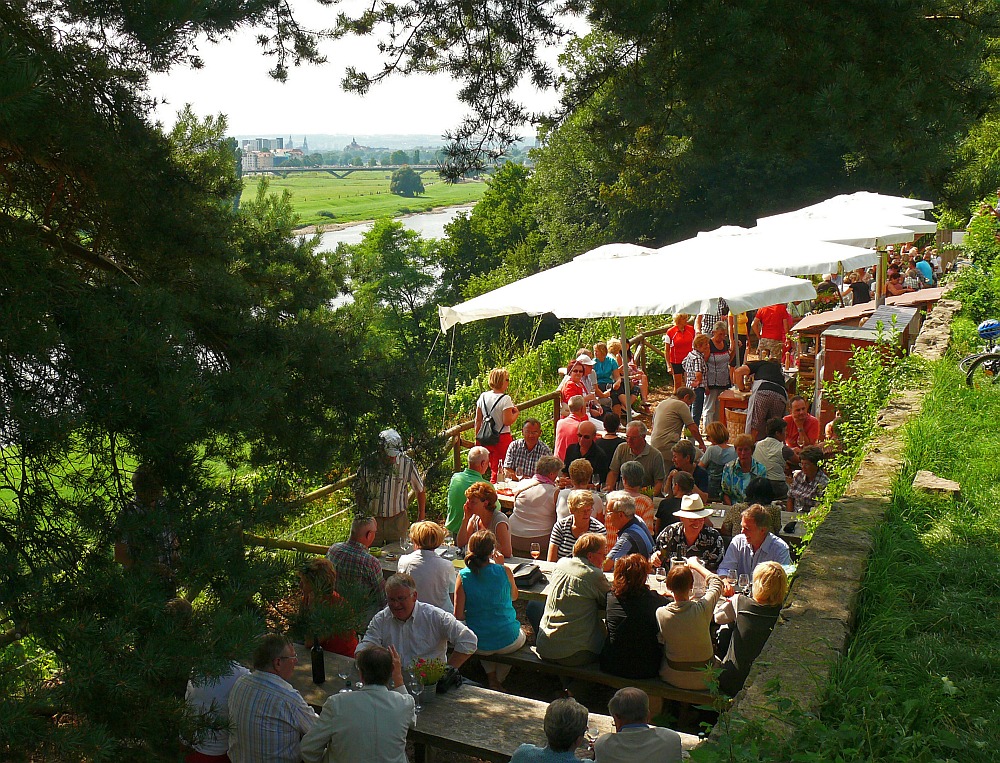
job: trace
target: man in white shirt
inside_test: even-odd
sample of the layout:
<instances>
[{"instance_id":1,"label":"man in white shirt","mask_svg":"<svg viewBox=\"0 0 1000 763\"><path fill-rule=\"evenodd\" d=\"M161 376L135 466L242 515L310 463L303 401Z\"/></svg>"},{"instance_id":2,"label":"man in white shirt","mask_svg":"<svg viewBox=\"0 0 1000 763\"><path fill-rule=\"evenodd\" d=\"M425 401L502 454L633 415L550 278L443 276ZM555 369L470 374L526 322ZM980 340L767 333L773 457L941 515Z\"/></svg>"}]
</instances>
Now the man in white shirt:
<instances>
[{"instance_id":1,"label":"man in white shirt","mask_svg":"<svg viewBox=\"0 0 1000 763\"><path fill-rule=\"evenodd\" d=\"M301 696L288 682L294 672L298 660L293 646L286 636L272 633L262 637L253 655L254 672L237 679L229 695L229 714L231 725L229 744L229 757L232 763L299 763L301 759L300 743L304 734L312 728L318 717Z\"/></svg>"},{"instance_id":2,"label":"man in white shirt","mask_svg":"<svg viewBox=\"0 0 1000 763\"><path fill-rule=\"evenodd\" d=\"M393 649L374 646L358 653L356 664L364 685L360 690L334 694L327 699L319 719L302 740L302 758L305 763L326 763L362 761L378 761L382 763L408 763L405 751L407 730L416 726L414 700L406 693L399 654Z\"/></svg>"},{"instance_id":3,"label":"man in white shirt","mask_svg":"<svg viewBox=\"0 0 1000 763\"><path fill-rule=\"evenodd\" d=\"M393 647L398 651L404 669L408 669L417 658L440 659L457 669L476 651L478 641L475 633L451 614L432 605L417 600L416 584L412 577L403 573L395 573L386 582L387 606L375 615L357 648L357 654L374 646ZM449 640L454 646L454 651L448 657L447 648Z\"/></svg>"},{"instance_id":4,"label":"man in white shirt","mask_svg":"<svg viewBox=\"0 0 1000 763\"><path fill-rule=\"evenodd\" d=\"M680 735L671 729L649 725L649 700L644 691L634 687L619 689L608 703L609 712L612 716L617 733L600 735L595 744L595 759L601 763L634 763L638 761L656 761L660 763L680 763L682 756L682 745Z\"/></svg>"},{"instance_id":5,"label":"man in white shirt","mask_svg":"<svg viewBox=\"0 0 1000 763\"><path fill-rule=\"evenodd\" d=\"M206 716L223 724L228 724L228 705L229 695L235 683L240 677L251 674L249 670L237 662L231 662L227 674L213 678L193 678L188 682L185 695L185 703L193 713ZM206 730L190 741L191 749L202 756L201 760L216 759L220 761L229 760L227 755L229 739L228 729L224 728L217 730Z\"/></svg>"}]
</instances>

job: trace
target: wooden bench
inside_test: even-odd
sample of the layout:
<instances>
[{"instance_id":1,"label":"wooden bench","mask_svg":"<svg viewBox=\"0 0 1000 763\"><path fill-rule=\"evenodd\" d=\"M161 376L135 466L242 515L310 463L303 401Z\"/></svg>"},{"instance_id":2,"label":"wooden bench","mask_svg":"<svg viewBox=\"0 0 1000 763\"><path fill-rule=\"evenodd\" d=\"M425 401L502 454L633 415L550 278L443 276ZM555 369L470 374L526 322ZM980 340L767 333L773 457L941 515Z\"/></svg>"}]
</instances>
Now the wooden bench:
<instances>
[{"instance_id":1,"label":"wooden bench","mask_svg":"<svg viewBox=\"0 0 1000 763\"><path fill-rule=\"evenodd\" d=\"M415 728L408 731L408 738L414 745L416 763L431 763L435 749L443 749L498 763L507 763L520 744L529 743L544 747L546 742L543 729L543 724L547 703L465 684L424 703ZM355 660L331 653L325 653L327 681L321 685L312 683L310 653L301 645L295 644L299 661L290 682L316 711L321 711L328 697L343 687L338 677L338 671L350 672ZM615 732L613 721L609 716L590 713L590 725L597 727L602 734ZM694 735L680 733L685 754L702 742Z\"/></svg>"},{"instance_id":2,"label":"wooden bench","mask_svg":"<svg viewBox=\"0 0 1000 763\"><path fill-rule=\"evenodd\" d=\"M502 663L539 672L606 685L614 688L637 687L646 692L650 699L650 710L654 717L662 711L662 700L667 699L687 704L712 706L722 710L730 703L730 699L713 697L709 692L688 690L675 687L659 679L632 679L619 677L602 671L597 663L591 663L583 666L569 667L542 660L533 647L527 646L508 654L491 654L487 659L491 662Z\"/></svg>"}]
</instances>

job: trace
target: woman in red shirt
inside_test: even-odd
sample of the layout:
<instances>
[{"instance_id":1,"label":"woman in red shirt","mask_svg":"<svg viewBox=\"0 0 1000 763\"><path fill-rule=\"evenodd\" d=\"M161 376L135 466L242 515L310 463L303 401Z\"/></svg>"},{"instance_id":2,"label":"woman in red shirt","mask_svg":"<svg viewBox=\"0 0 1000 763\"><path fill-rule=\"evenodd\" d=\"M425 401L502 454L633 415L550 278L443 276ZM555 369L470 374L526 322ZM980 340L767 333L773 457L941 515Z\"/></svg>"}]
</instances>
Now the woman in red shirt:
<instances>
[{"instance_id":1,"label":"woman in red shirt","mask_svg":"<svg viewBox=\"0 0 1000 763\"><path fill-rule=\"evenodd\" d=\"M320 556L309 561L300 571L301 615L308 630L308 621L314 620L314 627L318 630L318 621L330 620L330 615L323 614L322 609L331 608L338 610L346 621L354 618L349 606L336 590L337 576L336 570L328 559ZM311 646L313 634L317 636L324 650L354 658L358 640L356 630L349 629L339 633L315 634L305 633L305 646Z\"/></svg>"},{"instance_id":2,"label":"woman in red shirt","mask_svg":"<svg viewBox=\"0 0 1000 763\"><path fill-rule=\"evenodd\" d=\"M674 325L668 330L665 336L665 349L664 356L671 368L673 383L675 391L684 385L685 372L682 364L684 360L691 352L695 333L694 327L689 324L690 316L684 313L679 313L673 316Z\"/></svg>"}]
</instances>

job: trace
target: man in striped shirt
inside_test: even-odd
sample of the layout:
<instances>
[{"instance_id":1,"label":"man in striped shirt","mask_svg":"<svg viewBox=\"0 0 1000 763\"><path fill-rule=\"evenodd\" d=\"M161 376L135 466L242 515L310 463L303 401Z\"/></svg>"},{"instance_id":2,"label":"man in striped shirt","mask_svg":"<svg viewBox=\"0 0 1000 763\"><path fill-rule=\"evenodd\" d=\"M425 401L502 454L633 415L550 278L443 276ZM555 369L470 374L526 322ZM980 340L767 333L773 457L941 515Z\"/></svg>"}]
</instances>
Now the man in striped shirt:
<instances>
[{"instance_id":1,"label":"man in striped shirt","mask_svg":"<svg viewBox=\"0 0 1000 763\"><path fill-rule=\"evenodd\" d=\"M288 682L292 676L297 662L294 647L286 636L270 633L262 637L253 655L254 672L238 679L231 690L228 701L231 730L229 741L229 757L232 763L301 763L301 739L317 720L317 716L301 696Z\"/></svg>"},{"instance_id":2,"label":"man in striped shirt","mask_svg":"<svg viewBox=\"0 0 1000 763\"><path fill-rule=\"evenodd\" d=\"M425 520L426 492L417 468L413 461L402 452L402 438L396 430L388 429L380 432L380 469L364 469L359 475L364 493L367 512L374 516L377 526L374 543L381 545L398 539L407 535L409 527L407 508L408 501L407 488L412 487L417 499L419 521Z\"/></svg>"}]
</instances>

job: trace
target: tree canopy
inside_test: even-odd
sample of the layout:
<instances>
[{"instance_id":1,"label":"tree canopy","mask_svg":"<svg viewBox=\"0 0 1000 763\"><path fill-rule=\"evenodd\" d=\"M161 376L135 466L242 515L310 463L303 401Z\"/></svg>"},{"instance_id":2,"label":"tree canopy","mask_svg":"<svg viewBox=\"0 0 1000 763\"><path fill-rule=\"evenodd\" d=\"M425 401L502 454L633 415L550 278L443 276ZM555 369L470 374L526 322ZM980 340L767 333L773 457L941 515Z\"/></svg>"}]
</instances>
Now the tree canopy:
<instances>
[{"instance_id":1,"label":"tree canopy","mask_svg":"<svg viewBox=\"0 0 1000 763\"><path fill-rule=\"evenodd\" d=\"M0 619L0 646L30 644L32 652L3 651L0 675L0 758L98 761L176 759L177 732L192 729L181 695L189 673L218 674L230 658L245 657L254 636L265 628L264 605L288 595L295 578L289 562L244 547L240 529L269 530L282 525L302 484L317 485L332 466L357 464L359 454L372 452L375 433L390 422L408 434L420 429L420 377L371 334L367 315L332 308L347 270L335 256L315 256L316 242L291 236L294 219L288 199L260 193L234 212L240 188L232 142L224 138L225 120L184 114L170 135L151 123L142 87L147 72L189 57L194 34L219 35L251 20L268 21L285 6L270 2L208 3L193 20L174 5L26 2L0 8L0 266ZM178 545L168 576L159 564L124 568L113 561L113 544L131 531L159 537L168 532ZM163 496L139 527L122 518L133 497L128 479L138 463L147 465L163 484ZM17 654L40 654L52 670L43 677L16 661Z\"/></svg>"},{"instance_id":2,"label":"tree canopy","mask_svg":"<svg viewBox=\"0 0 1000 763\"><path fill-rule=\"evenodd\" d=\"M393 171L390 181L390 192L394 194L406 197L413 197L424 193L425 189L421 179L418 173L408 166L404 166Z\"/></svg>"}]
</instances>

